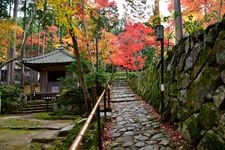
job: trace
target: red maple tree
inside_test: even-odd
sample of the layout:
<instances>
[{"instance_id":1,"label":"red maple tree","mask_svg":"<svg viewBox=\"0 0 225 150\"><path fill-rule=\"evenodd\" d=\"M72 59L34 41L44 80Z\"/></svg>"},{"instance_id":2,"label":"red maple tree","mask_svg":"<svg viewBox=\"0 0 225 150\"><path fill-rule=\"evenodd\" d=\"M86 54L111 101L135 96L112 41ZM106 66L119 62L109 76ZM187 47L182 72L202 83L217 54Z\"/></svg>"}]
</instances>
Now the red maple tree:
<instances>
[{"instance_id":1,"label":"red maple tree","mask_svg":"<svg viewBox=\"0 0 225 150\"><path fill-rule=\"evenodd\" d=\"M127 23L124 31L119 34L115 43L117 45L117 49L112 55L112 60L114 65L121 66L130 70L135 70L143 68L144 66L145 57L143 57L141 51L147 46L152 45L156 42L155 41L152 37L148 36L149 34L153 32L154 31L150 28L141 23L137 23L133 24L131 23Z\"/></svg>"}]
</instances>

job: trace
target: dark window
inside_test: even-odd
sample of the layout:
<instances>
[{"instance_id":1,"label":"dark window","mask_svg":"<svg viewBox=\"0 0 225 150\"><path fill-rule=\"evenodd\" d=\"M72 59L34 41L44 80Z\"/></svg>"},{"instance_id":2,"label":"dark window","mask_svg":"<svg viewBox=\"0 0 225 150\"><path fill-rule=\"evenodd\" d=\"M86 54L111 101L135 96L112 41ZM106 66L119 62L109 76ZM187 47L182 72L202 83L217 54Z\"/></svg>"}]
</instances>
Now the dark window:
<instances>
[{"instance_id":1,"label":"dark window","mask_svg":"<svg viewBox=\"0 0 225 150\"><path fill-rule=\"evenodd\" d=\"M48 73L48 82L53 82L58 81L59 78L64 77L65 77L65 71L51 71L49 72Z\"/></svg>"}]
</instances>

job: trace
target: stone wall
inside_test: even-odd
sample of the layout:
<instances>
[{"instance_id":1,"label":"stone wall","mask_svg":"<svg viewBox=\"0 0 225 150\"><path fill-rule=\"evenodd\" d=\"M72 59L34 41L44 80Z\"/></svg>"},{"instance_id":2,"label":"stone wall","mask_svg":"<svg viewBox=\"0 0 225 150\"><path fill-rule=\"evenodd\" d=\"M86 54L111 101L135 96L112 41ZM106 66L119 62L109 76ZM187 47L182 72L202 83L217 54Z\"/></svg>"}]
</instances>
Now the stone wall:
<instances>
[{"instance_id":1,"label":"stone wall","mask_svg":"<svg viewBox=\"0 0 225 150\"><path fill-rule=\"evenodd\" d=\"M182 39L173 49L171 52L167 52L168 57L166 58L165 65L165 117L173 121L184 138L191 144L196 145L198 150L207 149L225 149L225 20L209 26L205 31L197 31L190 36ZM160 81L160 64L147 68L141 76L130 81L133 88L142 96L147 100L158 110L160 110L160 93L159 89Z\"/></svg>"}]
</instances>

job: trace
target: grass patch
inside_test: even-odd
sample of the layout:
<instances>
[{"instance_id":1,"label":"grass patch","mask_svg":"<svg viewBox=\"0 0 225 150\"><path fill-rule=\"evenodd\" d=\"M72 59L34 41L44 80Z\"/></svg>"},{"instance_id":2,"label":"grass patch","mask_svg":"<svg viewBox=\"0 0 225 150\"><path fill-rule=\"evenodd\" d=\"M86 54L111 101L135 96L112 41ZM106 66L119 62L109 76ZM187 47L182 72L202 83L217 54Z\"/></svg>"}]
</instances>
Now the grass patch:
<instances>
[{"instance_id":1,"label":"grass patch","mask_svg":"<svg viewBox=\"0 0 225 150\"><path fill-rule=\"evenodd\" d=\"M0 128L10 127L14 128L13 127L23 126L26 127L24 126L28 127L33 126L31 127L36 126L40 124L37 122L26 120L22 119L10 118L0 118Z\"/></svg>"},{"instance_id":2,"label":"grass patch","mask_svg":"<svg viewBox=\"0 0 225 150\"><path fill-rule=\"evenodd\" d=\"M34 118L45 120L75 120L80 119L80 116L71 115L59 114L50 113L46 112L41 112L43 113L38 113L34 115Z\"/></svg>"}]
</instances>

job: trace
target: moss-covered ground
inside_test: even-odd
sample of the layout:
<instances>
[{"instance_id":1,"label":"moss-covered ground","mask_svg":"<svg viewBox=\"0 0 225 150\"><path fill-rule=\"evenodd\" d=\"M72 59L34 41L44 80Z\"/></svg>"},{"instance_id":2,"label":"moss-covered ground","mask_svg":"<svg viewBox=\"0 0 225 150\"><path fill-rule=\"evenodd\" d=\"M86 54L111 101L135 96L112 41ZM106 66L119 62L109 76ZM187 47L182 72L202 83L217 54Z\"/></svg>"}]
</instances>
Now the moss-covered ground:
<instances>
[{"instance_id":1,"label":"moss-covered ground","mask_svg":"<svg viewBox=\"0 0 225 150\"><path fill-rule=\"evenodd\" d=\"M45 144L41 143L31 142L32 139L41 137L44 135L53 139L57 136L57 132L62 128L69 125L74 124L77 118L79 117L65 116L58 116L58 119L55 115L53 118L50 114L46 113L37 113L39 114L20 115L0 116L0 149L9 150L28 150L45 149L52 150L50 149L55 149L61 145L63 143L59 140L55 140L51 143Z\"/></svg>"}]
</instances>

